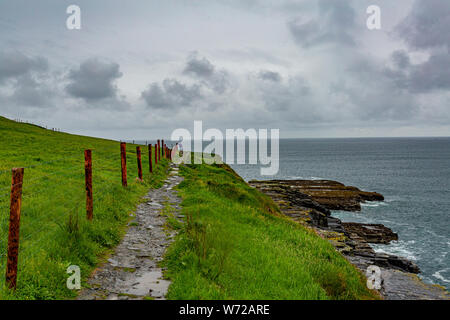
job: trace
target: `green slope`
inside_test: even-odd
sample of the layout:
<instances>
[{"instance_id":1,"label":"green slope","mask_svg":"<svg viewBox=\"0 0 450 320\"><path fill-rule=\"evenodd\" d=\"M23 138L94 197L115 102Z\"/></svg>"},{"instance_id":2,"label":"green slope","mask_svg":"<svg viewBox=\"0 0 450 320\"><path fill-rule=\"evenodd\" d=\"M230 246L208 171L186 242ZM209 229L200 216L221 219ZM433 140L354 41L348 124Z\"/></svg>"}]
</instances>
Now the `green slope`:
<instances>
[{"instance_id":1,"label":"green slope","mask_svg":"<svg viewBox=\"0 0 450 320\"><path fill-rule=\"evenodd\" d=\"M167 274L173 281L169 291L168 299L374 299L378 296L366 288L364 276L327 242L311 231L281 215L271 199L250 187L226 165L190 165L181 168L181 173L186 179L178 186L183 200L182 204L184 213L188 218L166 256L165 263L168 268Z\"/></svg>"},{"instance_id":2,"label":"green slope","mask_svg":"<svg viewBox=\"0 0 450 320\"><path fill-rule=\"evenodd\" d=\"M129 187L124 189L121 185L119 142L55 132L31 125L16 122L0 117L0 136L2 137L0 147L0 299L57 299L74 297L76 293L66 288L67 270L68 265L80 265L83 279L87 277L100 260L99 256L104 254L119 242L130 213L149 188L161 185L165 177L168 163L163 159L152 176L148 172L147 148L143 147L144 182L137 182L136 146L129 144L127 148L128 177ZM11 171L12 167L25 167L21 220L18 287L16 293L6 289L4 275L6 255ZM84 149L93 149L94 219L92 223L86 221L85 215L84 164Z\"/></svg>"}]
</instances>

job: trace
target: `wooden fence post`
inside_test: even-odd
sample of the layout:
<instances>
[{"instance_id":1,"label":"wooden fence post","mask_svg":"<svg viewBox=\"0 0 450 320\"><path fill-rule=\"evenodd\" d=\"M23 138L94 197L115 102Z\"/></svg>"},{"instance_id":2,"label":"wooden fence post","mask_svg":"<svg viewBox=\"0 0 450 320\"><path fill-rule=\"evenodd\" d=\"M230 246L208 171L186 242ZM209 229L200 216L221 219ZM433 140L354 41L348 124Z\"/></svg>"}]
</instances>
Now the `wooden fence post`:
<instances>
[{"instance_id":1,"label":"wooden fence post","mask_svg":"<svg viewBox=\"0 0 450 320\"><path fill-rule=\"evenodd\" d=\"M162 142L162 155L164 158L166 153L165 150L165 144L163 139Z\"/></svg>"},{"instance_id":2,"label":"wooden fence post","mask_svg":"<svg viewBox=\"0 0 450 320\"><path fill-rule=\"evenodd\" d=\"M149 172L151 173L153 172L152 159L152 148L150 143L148 146L149 162Z\"/></svg>"},{"instance_id":3,"label":"wooden fence post","mask_svg":"<svg viewBox=\"0 0 450 320\"><path fill-rule=\"evenodd\" d=\"M141 155L141 149L138 145L136 148L137 161L138 167L138 176L140 180L143 180L142 166Z\"/></svg>"},{"instance_id":4,"label":"wooden fence post","mask_svg":"<svg viewBox=\"0 0 450 320\"><path fill-rule=\"evenodd\" d=\"M8 246L7 266L6 275L6 283L8 288L16 290L17 285L17 272L19 248L20 223L20 219L22 196L22 186L23 182L24 168L14 168L12 171L12 178L10 202L10 216L9 223Z\"/></svg>"},{"instance_id":5,"label":"wooden fence post","mask_svg":"<svg viewBox=\"0 0 450 320\"><path fill-rule=\"evenodd\" d=\"M155 166L157 165L158 159L158 146L155 142Z\"/></svg>"},{"instance_id":6,"label":"wooden fence post","mask_svg":"<svg viewBox=\"0 0 450 320\"><path fill-rule=\"evenodd\" d=\"M124 142L122 142L120 146L121 146L121 161L122 179L122 185L125 187L127 187L127 175L126 156L126 143Z\"/></svg>"},{"instance_id":7,"label":"wooden fence post","mask_svg":"<svg viewBox=\"0 0 450 320\"><path fill-rule=\"evenodd\" d=\"M85 177L86 199L86 215L87 219L91 221L93 218L93 200L92 179L92 151L90 150L85 150Z\"/></svg>"}]
</instances>

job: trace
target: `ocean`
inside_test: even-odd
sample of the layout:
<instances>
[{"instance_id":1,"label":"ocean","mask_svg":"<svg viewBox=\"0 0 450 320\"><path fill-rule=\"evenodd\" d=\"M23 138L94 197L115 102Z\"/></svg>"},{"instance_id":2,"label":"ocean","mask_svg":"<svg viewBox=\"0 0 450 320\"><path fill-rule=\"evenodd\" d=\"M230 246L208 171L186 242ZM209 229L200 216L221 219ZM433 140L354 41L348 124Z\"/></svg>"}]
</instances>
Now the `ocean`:
<instances>
[{"instance_id":1,"label":"ocean","mask_svg":"<svg viewBox=\"0 0 450 320\"><path fill-rule=\"evenodd\" d=\"M450 290L450 138L351 138L347 139L280 139L280 166L278 174L274 176L260 176L260 165L232 165L233 169L246 180L257 179L329 179L355 186L363 190L379 192L385 196L385 202L363 204L362 211L356 213L335 211L331 214L345 221L369 223L381 223L389 227L399 235L399 241L395 241L388 245L372 245L376 251L389 253L409 258L419 266L422 272L420 276L425 282L439 284Z\"/></svg>"}]
</instances>

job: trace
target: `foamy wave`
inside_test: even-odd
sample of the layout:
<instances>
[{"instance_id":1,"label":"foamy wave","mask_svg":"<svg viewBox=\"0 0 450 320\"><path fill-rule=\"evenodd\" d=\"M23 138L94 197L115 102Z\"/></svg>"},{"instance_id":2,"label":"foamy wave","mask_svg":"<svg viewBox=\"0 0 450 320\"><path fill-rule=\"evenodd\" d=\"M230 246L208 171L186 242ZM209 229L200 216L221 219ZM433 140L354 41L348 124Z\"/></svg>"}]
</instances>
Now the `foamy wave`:
<instances>
[{"instance_id":1,"label":"foamy wave","mask_svg":"<svg viewBox=\"0 0 450 320\"><path fill-rule=\"evenodd\" d=\"M290 180L305 180L305 178L301 176L291 176L287 178Z\"/></svg>"},{"instance_id":2,"label":"foamy wave","mask_svg":"<svg viewBox=\"0 0 450 320\"><path fill-rule=\"evenodd\" d=\"M402 198L398 196L386 196L384 201L387 203L395 202L398 201L402 200Z\"/></svg>"},{"instance_id":3,"label":"foamy wave","mask_svg":"<svg viewBox=\"0 0 450 320\"><path fill-rule=\"evenodd\" d=\"M441 273L448 272L450 269L450 268L445 268L447 269L443 269L438 271L434 273L433 272L433 277L434 277L444 282L449 283L450 283L450 280L444 277Z\"/></svg>"},{"instance_id":4,"label":"foamy wave","mask_svg":"<svg viewBox=\"0 0 450 320\"><path fill-rule=\"evenodd\" d=\"M371 245L373 248L375 252L380 253L390 254L399 256L404 257L410 260L416 261L419 259L415 256L414 252L408 249L408 245L412 245L416 242L413 240L405 242L405 241L400 240L398 241L393 241L388 245L377 245L375 244Z\"/></svg>"},{"instance_id":5,"label":"foamy wave","mask_svg":"<svg viewBox=\"0 0 450 320\"><path fill-rule=\"evenodd\" d=\"M323 178L319 177L311 177L295 176L291 176L287 178L290 180L324 180Z\"/></svg>"},{"instance_id":6,"label":"foamy wave","mask_svg":"<svg viewBox=\"0 0 450 320\"><path fill-rule=\"evenodd\" d=\"M363 207L372 207L387 206L388 204L389 203L374 201L367 201L363 203L361 203L362 208Z\"/></svg>"}]
</instances>

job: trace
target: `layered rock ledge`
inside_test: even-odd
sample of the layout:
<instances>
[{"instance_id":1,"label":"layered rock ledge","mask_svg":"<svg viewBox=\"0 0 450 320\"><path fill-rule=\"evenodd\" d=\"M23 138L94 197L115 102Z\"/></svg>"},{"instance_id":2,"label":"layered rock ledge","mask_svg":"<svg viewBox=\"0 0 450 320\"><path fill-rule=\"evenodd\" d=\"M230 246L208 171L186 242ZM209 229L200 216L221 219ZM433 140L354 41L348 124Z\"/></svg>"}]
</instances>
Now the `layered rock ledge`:
<instances>
[{"instance_id":1,"label":"layered rock ledge","mask_svg":"<svg viewBox=\"0 0 450 320\"><path fill-rule=\"evenodd\" d=\"M278 180L258 181L252 180L249 184L271 197L283 213L298 222L313 229L317 234L331 242L337 250L343 254L347 259L364 273L370 265L375 265L381 268L382 274L382 286L380 293L387 299L450 299L447 291L438 286L425 284L416 276L420 271L419 267L413 262L402 257L381 253L377 253L371 248L370 243L388 244L394 240L398 240L398 235L389 228L381 224L364 224L352 222L344 222L331 216L331 210L361 211L361 203L368 201L383 201L384 197L380 193L363 191L353 186L346 186L340 182L329 180Z\"/></svg>"}]
</instances>

